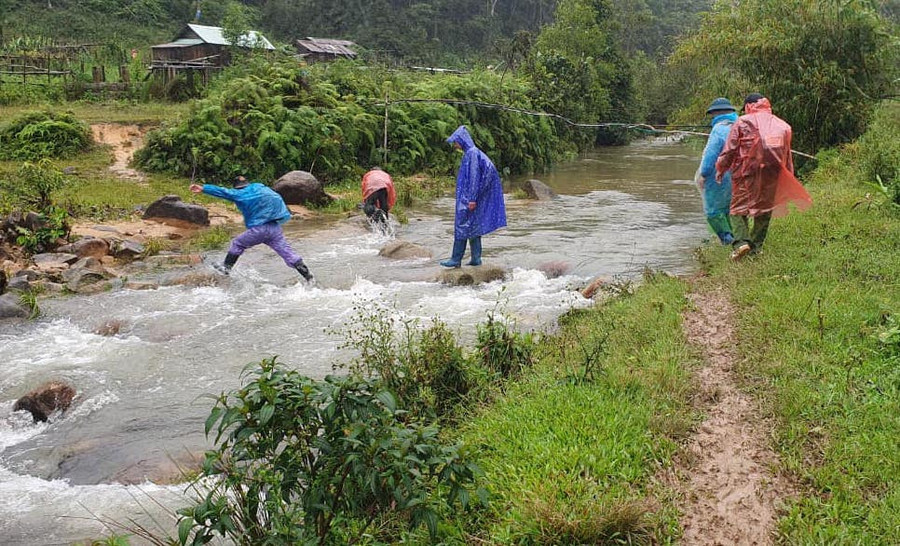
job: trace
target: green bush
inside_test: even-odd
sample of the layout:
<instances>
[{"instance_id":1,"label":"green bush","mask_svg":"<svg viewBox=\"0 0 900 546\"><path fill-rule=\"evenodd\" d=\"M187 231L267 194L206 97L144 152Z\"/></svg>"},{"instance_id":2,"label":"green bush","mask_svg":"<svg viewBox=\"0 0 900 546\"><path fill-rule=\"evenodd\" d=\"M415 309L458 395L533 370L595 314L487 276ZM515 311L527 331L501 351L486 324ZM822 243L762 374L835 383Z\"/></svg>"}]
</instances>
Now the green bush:
<instances>
[{"instance_id":1,"label":"green bush","mask_svg":"<svg viewBox=\"0 0 900 546\"><path fill-rule=\"evenodd\" d=\"M53 193L65 187L70 182L65 177L62 172L55 168L49 160L44 159L35 163L26 162L21 165L13 179L0 180L0 188L4 195L3 203L0 203L0 207L13 209L44 210L51 206L53 202L52 197Z\"/></svg>"},{"instance_id":2,"label":"green bush","mask_svg":"<svg viewBox=\"0 0 900 546\"><path fill-rule=\"evenodd\" d=\"M415 418L448 418L464 407L472 394L479 391L486 381L485 373L467 360L452 333L445 324L436 319L429 328L419 329L417 321L399 319L391 309L375 304L357 306L353 317L340 333L346 340L344 347L355 350L359 355L346 366L354 376L381 378L388 390L397 398L399 406Z\"/></svg>"},{"instance_id":3,"label":"green bush","mask_svg":"<svg viewBox=\"0 0 900 546\"><path fill-rule=\"evenodd\" d=\"M67 238L70 232L70 227L68 221L68 214L65 209L49 206L41 215L40 226L33 230L21 226L17 227L18 234L16 241L27 253L32 254L51 251L57 246L57 241L62 238Z\"/></svg>"},{"instance_id":4,"label":"green bush","mask_svg":"<svg viewBox=\"0 0 900 546\"><path fill-rule=\"evenodd\" d=\"M89 127L69 113L33 112L21 116L0 127L0 160L35 160L45 158L66 158L74 156L90 147L92 139Z\"/></svg>"},{"instance_id":5,"label":"green bush","mask_svg":"<svg viewBox=\"0 0 900 546\"><path fill-rule=\"evenodd\" d=\"M526 369L532 367L535 344L531 334L515 332L509 325L497 318L494 314L490 314L486 323L478 326L476 347L484 366L504 379L516 376Z\"/></svg>"},{"instance_id":6,"label":"green bush","mask_svg":"<svg viewBox=\"0 0 900 546\"><path fill-rule=\"evenodd\" d=\"M215 85L208 98L195 103L187 119L174 126L150 133L135 157L141 168L218 179L244 171L260 179L274 179L291 170L306 170L331 183L360 175L362 170L378 163L396 175L427 171L453 173L459 161L445 139L461 124L468 124L478 146L490 155L501 171L509 173L546 169L559 154L559 143L549 120L501 110L427 102L406 102L402 99L445 99L504 103L525 108L533 107L523 83L487 71L462 75L421 75L380 71L349 62L306 70L287 64L271 64L251 58L246 65L230 72L231 79ZM384 146L384 96L388 96L387 150Z\"/></svg>"},{"instance_id":7,"label":"green bush","mask_svg":"<svg viewBox=\"0 0 900 546\"><path fill-rule=\"evenodd\" d=\"M217 536L241 545L353 543L366 536L377 538L391 525L373 525L391 517L414 528L426 525L434 541L440 515L456 505L467 506L474 491L484 503L487 493L473 486L480 472L460 445L444 445L438 438L439 428L408 422L381 380L328 377L320 382L279 366L273 358L247 368L251 380L238 391L219 397L206 422L207 435L215 431L216 450L207 452L200 478L202 494L196 505L179 511L178 540L179 544L205 544Z\"/></svg>"},{"instance_id":8,"label":"green bush","mask_svg":"<svg viewBox=\"0 0 900 546\"><path fill-rule=\"evenodd\" d=\"M857 142L857 153L860 167L866 181L874 184L882 191L895 203L900 205L900 140L897 136L900 132L900 106L891 103L887 103L877 110L872 122L867 130Z\"/></svg>"}]
</instances>

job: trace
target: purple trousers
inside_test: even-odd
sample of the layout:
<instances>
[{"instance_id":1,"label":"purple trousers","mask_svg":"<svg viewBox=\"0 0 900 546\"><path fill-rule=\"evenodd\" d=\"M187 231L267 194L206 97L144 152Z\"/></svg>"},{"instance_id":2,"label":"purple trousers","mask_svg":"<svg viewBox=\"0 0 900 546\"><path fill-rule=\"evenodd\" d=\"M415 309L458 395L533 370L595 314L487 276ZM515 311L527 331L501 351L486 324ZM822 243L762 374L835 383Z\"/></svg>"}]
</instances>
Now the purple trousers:
<instances>
[{"instance_id":1,"label":"purple trousers","mask_svg":"<svg viewBox=\"0 0 900 546\"><path fill-rule=\"evenodd\" d=\"M266 224L250 228L232 240L228 253L231 254L240 255L247 249L260 244L265 244L271 248L292 268L302 261L301 256L294 252L285 238L281 226L275 222L270 222Z\"/></svg>"}]
</instances>

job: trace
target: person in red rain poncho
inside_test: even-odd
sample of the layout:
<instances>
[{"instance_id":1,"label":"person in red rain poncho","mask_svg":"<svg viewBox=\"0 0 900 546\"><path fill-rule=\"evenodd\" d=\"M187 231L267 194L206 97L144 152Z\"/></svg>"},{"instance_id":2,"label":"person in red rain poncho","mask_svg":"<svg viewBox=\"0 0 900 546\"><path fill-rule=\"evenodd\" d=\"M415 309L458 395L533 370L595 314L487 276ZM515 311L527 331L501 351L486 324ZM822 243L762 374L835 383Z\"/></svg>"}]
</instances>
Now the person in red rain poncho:
<instances>
[{"instance_id":1,"label":"person in red rain poncho","mask_svg":"<svg viewBox=\"0 0 900 546\"><path fill-rule=\"evenodd\" d=\"M362 177L363 210L370 219L383 225L387 223L389 210L395 205L396 197L393 181L389 174L375 166Z\"/></svg>"},{"instance_id":2,"label":"person in red rain poncho","mask_svg":"<svg viewBox=\"0 0 900 546\"><path fill-rule=\"evenodd\" d=\"M752 93L745 98L744 113L732 127L724 147L716 163L716 180L720 182L726 172L731 171L733 192L730 208L731 224L734 237L732 259L739 260L748 254L759 252L766 237L771 217L779 217L787 214L787 204L793 202L801 211L809 208L812 203L811 196L794 176L791 149L792 128L786 122L773 114L769 100L758 93ZM749 218L753 219L751 228Z\"/></svg>"}]
</instances>

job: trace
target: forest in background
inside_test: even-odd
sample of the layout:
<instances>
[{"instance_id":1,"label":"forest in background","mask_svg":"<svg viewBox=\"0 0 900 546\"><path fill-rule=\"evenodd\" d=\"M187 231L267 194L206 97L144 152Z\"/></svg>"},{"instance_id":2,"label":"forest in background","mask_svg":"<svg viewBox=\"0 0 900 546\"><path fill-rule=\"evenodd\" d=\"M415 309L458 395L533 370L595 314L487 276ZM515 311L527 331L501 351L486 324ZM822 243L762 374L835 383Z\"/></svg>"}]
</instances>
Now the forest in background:
<instances>
[{"instance_id":1,"label":"forest in background","mask_svg":"<svg viewBox=\"0 0 900 546\"><path fill-rule=\"evenodd\" d=\"M521 31L537 34L543 26L553 22L558 1L554 0L360 0L341 2L322 0L246 0L242 2L208 0L0 0L0 41L24 37L48 37L63 41L121 41L131 48L169 39L185 23L194 21L199 10L199 24L221 26L230 10L239 5L245 12L249 23L273 39L285 42L308 36L351 39L372 53L391 60L437 64L459 67L471 62L498 60L498 44L515 37ZM639 51L653 57L670 51L676 36L696 26L698 13L709 8L713 0L592 0L589 4L619 29L622 46L629 53Z\"/></svg>"}]
</instances>

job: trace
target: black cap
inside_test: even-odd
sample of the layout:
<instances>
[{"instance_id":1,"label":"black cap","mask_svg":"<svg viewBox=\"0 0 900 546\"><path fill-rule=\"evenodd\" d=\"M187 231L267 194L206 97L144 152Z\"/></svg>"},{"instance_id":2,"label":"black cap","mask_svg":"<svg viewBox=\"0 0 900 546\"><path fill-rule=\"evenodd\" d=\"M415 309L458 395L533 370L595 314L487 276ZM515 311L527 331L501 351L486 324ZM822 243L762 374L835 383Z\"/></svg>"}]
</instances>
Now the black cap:
<instances>
[{"instance_id":1,"label":"black cap","mask_svg":"<svg viewBox=\"0 0 900 546\"><path fill-rule=\"evenodd\" d=\"M239 189L247 186L249 183L246 178L242 175L238 175L234 177L232 183L234 188Z\"/></svg>"},{"instance_id":2,"label":"black cap","mask_svg":"<svg viewBox=\"0 0 900 546\"><path fill-rule=\"evenodd\" d=\"M764 98L765 98L762 94L758 93L751 93L745 98L744 105L748 104L755 103Z\"/></svg>"}]
</instances>

